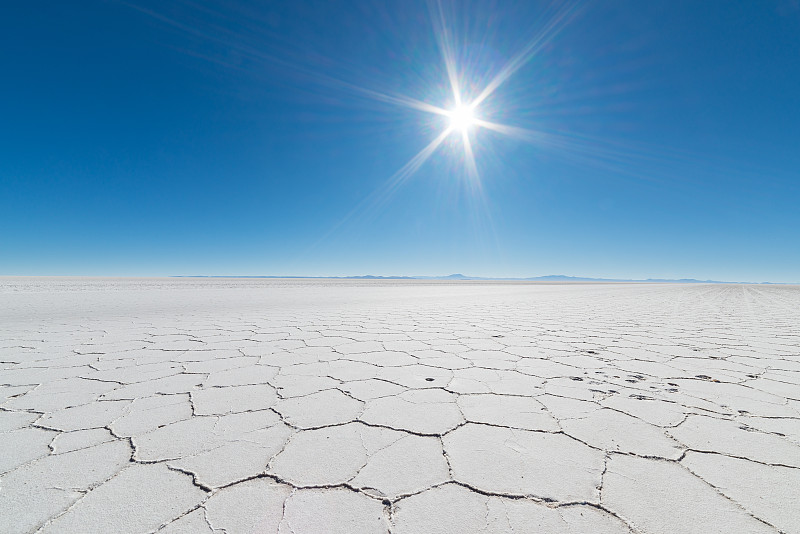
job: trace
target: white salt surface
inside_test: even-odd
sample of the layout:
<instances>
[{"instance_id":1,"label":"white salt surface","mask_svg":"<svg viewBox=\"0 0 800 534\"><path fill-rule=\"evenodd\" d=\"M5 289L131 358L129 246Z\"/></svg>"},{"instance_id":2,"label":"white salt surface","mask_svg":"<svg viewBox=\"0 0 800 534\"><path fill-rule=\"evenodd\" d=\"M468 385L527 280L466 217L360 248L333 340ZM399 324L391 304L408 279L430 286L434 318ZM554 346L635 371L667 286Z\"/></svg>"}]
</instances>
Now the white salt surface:
<instances>
[{"instance_id":1,"label":"white salt surface","mask_svg":"<svg viewBox=\"0 0 800 534\"><path fill-rule=\"evenodd\" d=\"M394 534L500 532L596 533L800 533L800 290L797 286L558 284L462 282L223 279L56 279L0 278L0 532L5 533L390 533Z\"/></svg>"}]
</instances>

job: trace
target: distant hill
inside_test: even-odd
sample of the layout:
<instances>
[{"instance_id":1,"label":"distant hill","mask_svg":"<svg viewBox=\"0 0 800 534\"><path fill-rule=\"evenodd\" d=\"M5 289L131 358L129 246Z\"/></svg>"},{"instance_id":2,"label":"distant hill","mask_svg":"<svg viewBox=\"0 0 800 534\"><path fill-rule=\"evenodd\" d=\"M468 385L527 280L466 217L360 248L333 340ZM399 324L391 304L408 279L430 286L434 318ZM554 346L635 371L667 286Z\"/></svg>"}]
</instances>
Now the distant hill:
<instances>
[{"instance_id":1,"label":"distant hill","mask_svg":"<svg viewBox=\"0 0 800 534\"><path fill-rule=\"evenodd\" d=\"M389 276L373 275L339 276L326 277L322 276L305 276L291 275L287 276L267 275L260 276L248 275L243 276L229 275L179 275L174 277L236 278L258 278L273 279L277 278L292 279L312 278L327 279L352 279L375 280L450 280L525 281L558 282L605 282L628 283L695 283L718 284L731 283L758 284L754 282L727 282L711 280L685 279L617 279L581 277L562 275L549 275L523 278L503 277L477 277L469 276L459 273L442 276ZM776 284L772 282L761 282L761 284Z\"/></svg>"}]
</instances>

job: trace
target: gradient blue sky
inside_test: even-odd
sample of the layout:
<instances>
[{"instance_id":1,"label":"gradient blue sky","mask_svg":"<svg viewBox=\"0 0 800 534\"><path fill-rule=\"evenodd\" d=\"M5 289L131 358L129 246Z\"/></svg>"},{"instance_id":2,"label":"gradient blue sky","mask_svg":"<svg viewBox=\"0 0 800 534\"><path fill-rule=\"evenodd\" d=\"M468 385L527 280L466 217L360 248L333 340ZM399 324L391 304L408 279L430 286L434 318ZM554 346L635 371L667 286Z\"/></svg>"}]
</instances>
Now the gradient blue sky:
<instances>
[{"instance_id":1,"label":"gradient blue sky","mask_svg":"<svg viewBox=\"0 0 800 534\"><path fill-rule=\"evenodd\" d=\"M469 2L364 1L220 2L204 1L26 1L0 5L0 275L359 275L467 274L489 276L571 275L637 278L657 277L800 282L800 3L794 0L733 1L623 0L569 3L521 1ZM392 103L375 95L402 95L447 108L451 94L437 35L451 46L466 98L473 97L561 12L569 17L476 111L481 117L539 133L534 138L476 129L471 135L480 182L467 172L461 138L453 134L417 172L389 188L393 175L447 127L447 119Z\"/></svg>"}]
</instances>

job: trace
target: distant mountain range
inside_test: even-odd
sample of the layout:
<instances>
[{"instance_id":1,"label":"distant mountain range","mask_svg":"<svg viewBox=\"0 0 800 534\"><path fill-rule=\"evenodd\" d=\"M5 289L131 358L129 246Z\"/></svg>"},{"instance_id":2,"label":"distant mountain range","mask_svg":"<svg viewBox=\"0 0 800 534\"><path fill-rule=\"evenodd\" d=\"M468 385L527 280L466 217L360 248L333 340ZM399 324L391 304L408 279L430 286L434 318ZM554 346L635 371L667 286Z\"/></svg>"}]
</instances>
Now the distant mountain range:
<instances>
[{"instance_id":1,"label":"distant mountain range","mask_svg":"<svg viewBox=\"0 0 800 534\"><path fill-rule=\"evenodd\" d=\"M261 276L247 275L243 276L229 275L180 275L175 277L235 278L296 279L308 278L315 279L351 279L374 280L461 280L465 281L474 280L499 281L531 281L554 282L606 282L629 283L694 283L717 284L735 283L750 284L758 284L758 282L729 282L710 280L686 279L619 279L580 277L561 275L550 275L524 278L502 277L486 277L468 276L457 273L445 276L386 276L372 275L350 276L279 276L271 275ZM772 282L760 282L760 284L775 284Z\"/></svg>"}]
</instances>

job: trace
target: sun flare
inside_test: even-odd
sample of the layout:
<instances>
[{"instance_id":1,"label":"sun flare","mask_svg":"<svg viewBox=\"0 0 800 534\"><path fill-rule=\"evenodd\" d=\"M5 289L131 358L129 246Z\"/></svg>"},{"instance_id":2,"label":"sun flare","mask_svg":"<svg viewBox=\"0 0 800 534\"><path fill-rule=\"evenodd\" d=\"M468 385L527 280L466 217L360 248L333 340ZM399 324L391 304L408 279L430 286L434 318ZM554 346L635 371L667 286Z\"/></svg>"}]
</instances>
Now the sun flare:
<instances>
[{"instance_id":1,"label":"sun flare","mask_svg":"<svg viewBox=\"0 0 800 534\"><path fill-rule=\"evenodd\" d=\"M476 123L472 105L467 105L463 104L457 106L449 111L447 115L448 115L450 123L450 127L453 131L460 132L465 132L472 128Z\"/></svg>"},{"instance_id":2,"label":"sun flare","mask_svg":"<svg viewBox=\"0 0 800 534\"><path fill-rule=\"evenodd\" d=\"M505 63L494 66L486 65L487 70L494 71L494 75L485 83L486 75L479 72L473 72L478 66L469 61L458 61L464 52L456 49L457 40L448 26L440 0L436 9L432 9L432 24L444 65L450 91L448 108L399 93L387 93L339 82L373 99L438 116L445 127L424 147L404 165L394 173L383 191L375 195L389 195L407 179L418 171L445 142L452 147L459 143L464 151L460 159L469 182L476 190L480 190L481 178L476 157L481 151L479 130L489 130L496 134L513 137L531 142L542 143L547 136L544 132L496 122L491 115L503 110L503 99L496 96L497 90L512 76L546 46L576 11L578 4L568 4L552 13L550 20L534 33L528 43ZM492 104L484 106L491 98L496 98Z\"/></svg>"}]
</instances>

